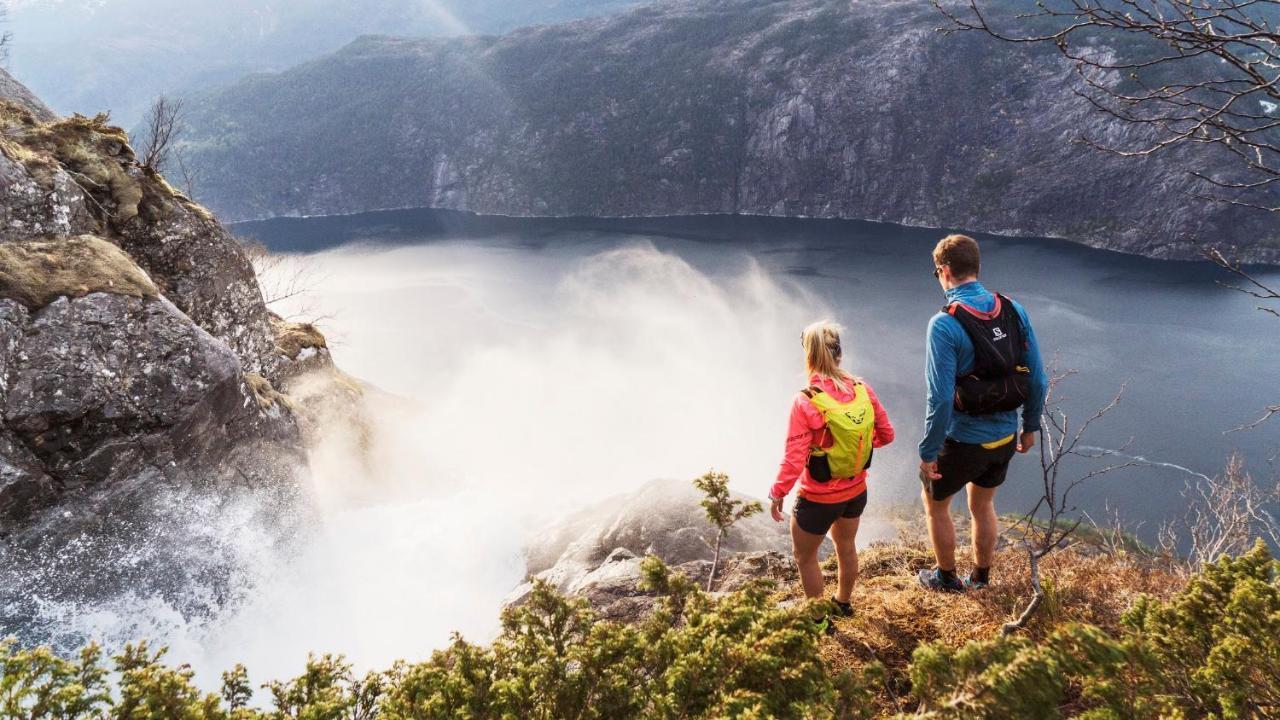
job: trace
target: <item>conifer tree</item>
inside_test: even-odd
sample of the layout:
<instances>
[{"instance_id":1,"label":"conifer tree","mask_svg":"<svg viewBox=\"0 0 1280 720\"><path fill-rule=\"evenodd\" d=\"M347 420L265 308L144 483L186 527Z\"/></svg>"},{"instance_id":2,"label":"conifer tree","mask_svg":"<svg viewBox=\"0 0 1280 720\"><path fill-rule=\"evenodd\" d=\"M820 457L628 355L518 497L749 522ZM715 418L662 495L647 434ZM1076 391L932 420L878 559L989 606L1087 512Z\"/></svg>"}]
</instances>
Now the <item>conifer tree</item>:
<instances>
[{"instance_id":1,"label":"conifer tree","mask_svg":"<svg viewBox=\"0 0 1280 720\"><path fill-rule=\"evenodd\" d=\"M713 541L705 541L715 550L706 589L709 593L712 589L721 554L722 544L730 529L737 521L762 512L764 507L757 501L746 501L731 499L728 488L729 478L727 474L716 472L712 470L693 481L696 488L702 492L705 497L701 504L709 521L717 528Z\"/></svg>"}]
</instances>

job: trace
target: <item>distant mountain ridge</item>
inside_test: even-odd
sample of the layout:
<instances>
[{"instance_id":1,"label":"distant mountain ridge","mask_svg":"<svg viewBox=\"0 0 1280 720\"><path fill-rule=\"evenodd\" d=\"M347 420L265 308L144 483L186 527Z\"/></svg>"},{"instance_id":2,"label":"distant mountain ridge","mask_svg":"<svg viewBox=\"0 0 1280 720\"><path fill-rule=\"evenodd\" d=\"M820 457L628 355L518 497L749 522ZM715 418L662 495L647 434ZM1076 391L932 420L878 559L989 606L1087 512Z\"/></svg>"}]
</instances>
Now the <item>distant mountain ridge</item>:
<instances>
[{"instance_id":1,"label":"distant mountain ridge","mask_svg":"<svg viewBox=\"0 0 1280 720\"><path fill-rule=\"evenodd\" d=\"M635 4L638 0L181 0L27 0L10 4L6 27L14 33L9 48L12 71L61 114L111 112L116 122L131 128L158 94L176 94L231 83L249 73L279 70L336 50L363 33L387 33L432 36L499 32L530 23L559 21L610 12Z\"/></svg>"},{"instance_id":2,"label":"distant mountain ridge","mask_svg":"<svg viewBox=\"0 0 1280 720\"><path fill-rule=\"evenodd\" d=\"M853 218L1031 236L1050 236L1156 257L1193 258L1204 241L1238 245L1250 260L1280 261L1280 223L1264 212L1199 201L1181 153L1132 160L1106 155L1073 142L1082 134L1122 143L1135 132L1094 111L1073 94L1069 68L1054 54L969 34L942 35L936 10L915 0L695 0L656 3L614 17L517 30L505 36L420 40L367 36L328 57L279 74L252 77L192 103L187 148L201 177L199 198L228 219L347 213L389 208L434 207L501 215L608 216L726 213Z\"/></svg>"}]
</instances>

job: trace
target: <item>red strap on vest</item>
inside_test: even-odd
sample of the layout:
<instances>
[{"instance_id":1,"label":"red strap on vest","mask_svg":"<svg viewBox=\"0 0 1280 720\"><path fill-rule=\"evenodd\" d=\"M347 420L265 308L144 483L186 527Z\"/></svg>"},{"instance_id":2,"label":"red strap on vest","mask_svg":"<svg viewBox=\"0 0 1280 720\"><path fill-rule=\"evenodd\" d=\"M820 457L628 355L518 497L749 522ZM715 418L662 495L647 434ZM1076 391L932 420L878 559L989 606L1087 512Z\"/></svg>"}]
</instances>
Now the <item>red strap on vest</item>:
<instances>
[{"instance_id":1,"label":"red strap on vest","mask_svg":"<svg viewBox=\"0 0 1280 720\"><path fill-rule=\"evenodd\" d=\"M981 311L967 304L957 301L952 303L947 306L947 312L954 317L957 308L962 308L972 315L982 320L990 320L994 319L1000 314L1002 307L1001 295L995 294L995 302L991 311L987 312Z\"/></svg>"}]
</instances>

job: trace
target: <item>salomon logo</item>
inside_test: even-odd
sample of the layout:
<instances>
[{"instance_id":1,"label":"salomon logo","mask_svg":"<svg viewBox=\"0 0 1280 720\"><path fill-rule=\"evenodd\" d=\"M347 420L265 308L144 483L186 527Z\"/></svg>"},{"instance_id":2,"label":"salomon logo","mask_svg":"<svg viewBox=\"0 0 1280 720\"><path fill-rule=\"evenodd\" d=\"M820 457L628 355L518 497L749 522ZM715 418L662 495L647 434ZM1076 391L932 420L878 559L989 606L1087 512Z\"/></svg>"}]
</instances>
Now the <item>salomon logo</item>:
<instances>
[{"instance_id":1,"label":"salomon logo","mask_svg":"<svg viewBox=\"0 0 1280 720\"><path fill-rule=\"evenodd\" d=\"M995 327L993 331L994 333L994 339L998 341L1006 339L1006 335L1003 330L999 327Z\"/></svg>"}]
</instances>

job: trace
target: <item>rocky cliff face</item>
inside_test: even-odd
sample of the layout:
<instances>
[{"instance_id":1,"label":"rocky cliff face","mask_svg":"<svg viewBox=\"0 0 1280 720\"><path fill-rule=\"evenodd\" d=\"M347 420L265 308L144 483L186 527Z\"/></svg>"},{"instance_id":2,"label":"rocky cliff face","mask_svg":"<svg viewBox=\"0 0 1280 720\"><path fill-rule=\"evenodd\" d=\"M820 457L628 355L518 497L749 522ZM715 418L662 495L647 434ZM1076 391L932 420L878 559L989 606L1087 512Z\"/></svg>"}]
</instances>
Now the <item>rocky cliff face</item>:
<instances>
[{"instance_id":1,"label":"rocky cliff face","mask_svg":"<svg viewBox=\"0 0 1280 720\"><path fill-rule=\"evenodd\" d=\"M219 509L244 499L253 512L267 515L281 542L307 513L300 478L306 467L304 424L285 390L304 348L324 347L322 335L298 339L299 327L275 319L266 308L252 268L240 245L203 209L136 162L123 132L101 117L56 119L26 93L0 83L0 292L0 569L0 626L21 628L36 602L91 599L126 587L144 594L151 585L171 594L182 611L215 605L225 599L231 551L216 530ZM193 594L193 577L207 593Z\"/></svg>"},{"instance_id":2,"label":"rocky cliff face","mask_svg":"<svg viewBox=\"0 0 1280 720\"><path fill-rule=\"evenodd\" d=\"M427 206L506 215L658 215L729 213L854 218L1035 236L1053 236L1156 257L1191 257L1201 241L1237 244L1253 259L1280 260L1280 228L1271 214L1198 201L1182 154L1124 160L1074 143L1082 134L1121 144L1135 132L1100 115L1074 95L1070 70L1052 53L988 40L973 34L941 35L939 15L929 4L912 0L699 0L655 3L613 18L521 30L501 37L442 40L363 39L334 55L281 74L255 77L192 104L190 150L203 179L200 197L221 213L235 219ZM1195 158L1213 170L1216 158Z\"/></svg>"}]
</instances>

